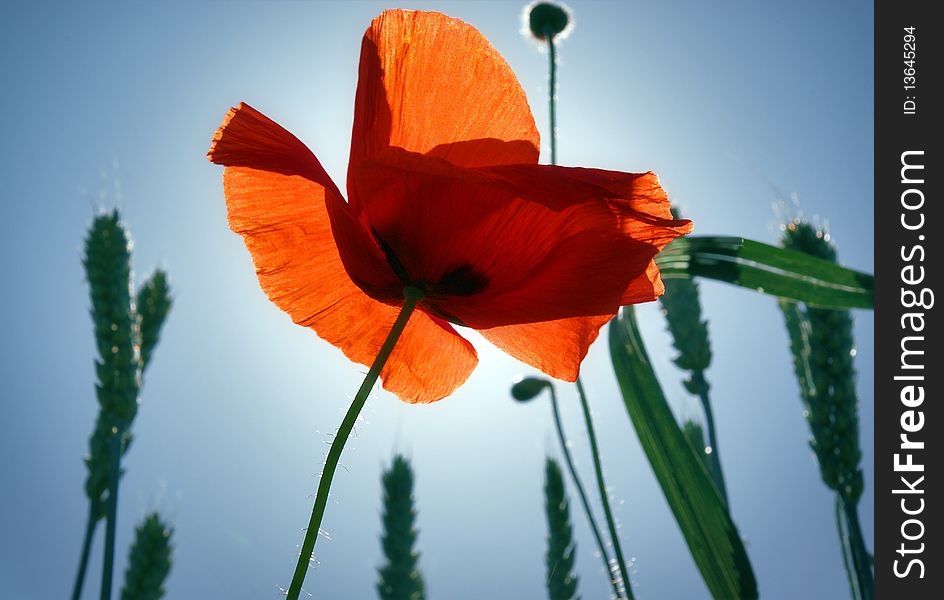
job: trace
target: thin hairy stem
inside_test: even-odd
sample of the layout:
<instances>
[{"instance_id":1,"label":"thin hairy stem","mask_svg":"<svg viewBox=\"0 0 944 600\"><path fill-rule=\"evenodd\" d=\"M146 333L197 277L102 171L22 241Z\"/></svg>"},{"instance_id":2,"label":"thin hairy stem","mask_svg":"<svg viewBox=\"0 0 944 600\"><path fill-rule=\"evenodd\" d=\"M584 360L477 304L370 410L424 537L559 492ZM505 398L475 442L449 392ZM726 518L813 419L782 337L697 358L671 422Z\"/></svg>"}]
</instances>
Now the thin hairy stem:
<instances>
[{"instance_id":1,"label":"thin hairy stem","mask_svg":"<svg viewBox=\"0 0 944 600\"><path fill-rule=\"evenodd\" d=\"M559 440L566 465L573 481L602 559L612 587L617 599L623 597L618 581L612 572L612 564L600 531L593 513L586 493L578 474L568 447L561 420L556 392L552 384L548 386L550 392L554 419Z\"/></svg>"},{"instance_id":2,"label":"thin hairy stem","mask_svg":"<svg viewBox=\"0 0 944 600\"><path fill-rule=\"evenodd\" d=\"M589 438L596 477L603 507L617 562L623 582L623 589L628 600L632 600L633 596L631 588L631 582L619 539L617 530L610 506L608 495L603 475L599 449L596 438L586 394L579 376L576 383Z\"/></svg>"},{"instance_id":3,"label":"thin hairy stem","mask_svg":"<svg viewBox=\"0 0 944 600\"><path fill-rule=\"evenodd\" d=\"M405 301L395 322L365 378L357 392L351 405L344 417L331 444L318 487L312 512L293 577L287 596L289 600L297 600L299 596L310 562L326 506L331 485L342 451L368 396L409 320L418 302L423 296L422 292L409 286L404 291Z\"/></svg>"},{"instance_id":4,"label":"thin hairy stem","mask_svg":"<svg viewBox=\"0 0 944 600\"><path fill-rule=\"evenodd\" d=\"M605 488L595 436L582 384L578 377L577 386L583 407L585 419L590 440L597 480L609 529L623 584L621 594L619 585L611 570L611 565L602 538L593 518L586 496L578 478L568 451L560 424L555 393L552 386L551 390L555 420L567 464L573 478L602 556L607 564L607 569L617 597L632 600L629 576L622 553ZM544 33L548 44L549 66L549 106L551 165L557 165L556 86L557 56L553 33L548 31Z\"/></svg>"},{"instance_id":5,"label":"thin hairy stem","mask_svg":"<svg viewBox=\"0 0 944 600\"><path fill-rule=\"evenodd\" d=\"M556 119L556 72L557 66L556 49L553 35L549 31L546 35L549 54L549 108L550 132L551 164L556 166L557 162L557 142Z\"/></svg>"}]
</instances>

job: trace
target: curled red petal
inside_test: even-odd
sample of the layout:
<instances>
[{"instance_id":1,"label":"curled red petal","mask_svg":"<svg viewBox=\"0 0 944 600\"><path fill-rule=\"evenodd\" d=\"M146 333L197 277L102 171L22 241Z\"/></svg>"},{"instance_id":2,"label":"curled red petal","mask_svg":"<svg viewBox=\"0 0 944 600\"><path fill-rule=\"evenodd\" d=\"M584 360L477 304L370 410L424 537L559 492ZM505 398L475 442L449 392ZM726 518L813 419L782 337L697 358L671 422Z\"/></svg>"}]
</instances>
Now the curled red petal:
<instances>
[{"instance_id":1,"label":"curled red petal","mask_svg":"<svg viewBox=\"0 0 944 600\"><path fill-rule=\"evenodd\" d=\"M372 364L399 311L394 293L402 300L402 284L393 276L381 253L310 151L288 132L245 104L231 111L217 135L209 154L212 161L228 165L224 172L224 186L230 227L243 237L255 265L260 285L268 297L297 323L314 330L320 337L342 350L352 361L366 365ZM419 311L413 315L381 375L385 387L408 402L430 402L448 395L469 376L478 359L472 346L447 325ZM358 274L368 279L371 286L388 288L389 304L370 297L353 282L338 246L349 249Z\"/></svg>"},{"instance_id":2,"label":"curled red petal","mask_svg":"<svg viewBox=\"0 0 944 600\"><path fill-rule=\"evenodd\" d=\"M212 162L226 166L224 181L231 228L239 234L258 229L263 231L278 228L286 239L282 249L273 248L285 255L284 261L289 262L297 254L300 261L318 245L330 242L336 248L351 279L375 298L397 302L402 298L402 286L390 270L382 251L369 231L365 216L346 203L335 185L312 152L292 134L248 104L242 103L229 111L214 137L208 156ZM330 218L323 222L316 220L326 211ZM305 288L304 279L294 283L300 290ZM330 228L324 236L321 228L329 224ZM309 271L314 278L318 269ZM279 241L273 236L274 247Z\"/></svg>"}]
</instances>

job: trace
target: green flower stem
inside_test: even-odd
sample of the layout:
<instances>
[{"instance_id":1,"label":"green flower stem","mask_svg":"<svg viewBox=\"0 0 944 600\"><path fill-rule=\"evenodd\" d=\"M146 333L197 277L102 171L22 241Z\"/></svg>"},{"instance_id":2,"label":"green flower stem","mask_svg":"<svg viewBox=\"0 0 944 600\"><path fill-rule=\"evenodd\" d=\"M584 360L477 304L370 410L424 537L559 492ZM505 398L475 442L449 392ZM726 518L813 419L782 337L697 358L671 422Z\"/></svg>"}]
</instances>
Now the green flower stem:
<instances>
[{"instance_id":1,"label":"green flower stem","mask_svg":"<svg viewBox=\"0 0 944 600\"><path fill-rule=\"evenodd\" d=\"M312 512L293 577L287 596L288 600L297 600L308 569L326 506L331 485L343 448L366 401L385 364L407 324L417 304L423 297L423 293L416 288L408 287L404 291L405 301L395 322L359 389L338 430L331 444L318 487Z\"/></svg>"},{"instance_id":2,"label":"green flower stem","mask_svg":"<svg viewBox=\"0 0 944 600\"><path fill-rule=\"evenodd\" d=\"M112 431L109 441L109 451L110 459L108 495L106 505L106 531L100 600L110 600L112 587L116 528L118 489L120 474L121 440L122 431Z\"/></svg>"},{"instance_id":3,"label":"green flower stem","mask_svg":"<svg viewBox=\"0 0 944 600\"><path fill-rule=\"evenodd\" d=\"M698 389L698 395L702 404L707 430L708 444L711 449L711 454L708 458L709 470L725 504L729 504L726 486L720 461L720 456L712 408L708 392L708 387L702 371L695 371L692 375L693 386Z\"/></svg>"},{"instance_id":4,"label":"green flower stem","mask_svg":"<svg viewBox=\"0 0 944 600\"><path fill-rule=\"evenodd\" d=\"M597 482L617 562L623 581L623 589L628 600L634 600L631 588L631 582L620 544L617 530L610 506L602 470L601 460L586 394L582 382L578 376L576 383L586 425L591 448Z\"/></svg>"},{"instance_id":5,"label":"green flower stem","mask_svg":"<svg viewBox=\"0 0 944 600\"><path fill-rule=\"evenodd\" d=\"M557 146L556 123L556 72L557 66L556 49L554 41L554 34L548 30L545 35L548 44L549 58L549 109L550 131L551 165L557 165Z\"/></svg>"},{"instance_id":6,"label":"green flower stem","mask_svg":"<svg viewBox=\"0 0 944 600\"><path fill-rule=\"evenodd\" d=\"M89 559L91 547L98 521L98 509L94 503L90 502L90 508L84 537L79 566L74 585L72 597L73 600L79 600L83 587Z\"/></svg>"},{"instance_id":7,"label":"green flower stem","mask_svg":"<svg viewBox=\"0 0 944 600\"><path fill-rule=\"evenodd\" d=\"M617 580L613 575L611 561L606 549L605 544L591 509L587 495L578 474L568 447L561 420L556 392L553 385L547 385L550 392L554 419L557 432L564 459L573 481L601 556L604 561L605 567L613 590L617 599L624 598Z\"/></svg>"},{"instance_id":8,"label":"green flower stem","mask_svg":"<svg viewBox=\"0 0 944 600\"><path fill-rule=\"evenodd\" d=\"M620 588L611 576L611 580L617 593L617 598L633 599L629 576L625 564L605 488L596 440L582 383L578 376L577 387L582 404L593 456L597 480L612 541L623 583L623 596L619 592ZM556 89L557 55L553 32L546 30L545 35L548 44L549 60L549 106L551 165L557 165ZM603 550L604 546L594 522L585 495L577 477L565 444L557 412L556 398L552 386L551 390L555 416L562 445L568 465L585 508L603 557L607 562L608 573L611 573L609 559Z\"/></svg>"}]
</instances>

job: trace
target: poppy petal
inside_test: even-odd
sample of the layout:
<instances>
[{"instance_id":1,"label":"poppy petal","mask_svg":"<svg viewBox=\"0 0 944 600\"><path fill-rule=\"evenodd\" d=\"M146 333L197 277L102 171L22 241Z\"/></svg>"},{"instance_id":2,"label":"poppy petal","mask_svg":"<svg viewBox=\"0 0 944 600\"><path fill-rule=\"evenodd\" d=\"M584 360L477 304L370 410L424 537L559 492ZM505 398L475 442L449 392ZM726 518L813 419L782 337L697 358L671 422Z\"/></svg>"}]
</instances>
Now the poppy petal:
<instances>
[{"instance_id":1,"label":"poppy petal","mask_svg":"<svg viewBox=\"0 0 944 600\"><path fill-rule=\"evenodd\" d=\"M311 252L316 254L322 245L339 247L344 265L350 277L374 298L398 302L402 297L402 285L391 272L382 252L366 224L366 217L358 213L346 202L313 153L292 134L246 103L230 110L214 137L208 156L211 161L225 166L224 181L230 228L244 236L253 231L279 228L286 245L280 249L278 236L271 236L271 251L280 255L280 262L288 263L306 253L309 245L318 244ZM315 291L306 291L305 271L299 271L299 280L291 283L296 296L313 295ZM322 222L314 217L324 213L326 208L330 216L330 228L324 237L320 231L329 221ZM310 278L317 278L318 268L308 271Z\"/></svg>"},{"instance_id":2,"label":"poppy petal","mask_svg":"<svg viewBox=\"0 0 944 600\"><path fill-rule=\"evenodd\" d=\"M507 63L480 32L464 22L433 12L392 10L384 12L372 22L363 39L355 107L350 164L354 168L390 146L440 157L462 167L538 162L539 136L524 92ZM349 174L348 189L353 204L369 201Z\"/></svg>"},{"instance_id":3,"label":"poppy petal","mask_svg":"<svg viewBox=\"0 0 944 600\"><path fill-rule=\"evenodd\" d=\"M323 203L305 203L298 200L314 196L312 186L307 182L299 189L301 179L243 167L229 167L224 175L231 227L243 236L253 258L260 284L266 295L298 324L312 329L323 339L342 350L349 359L366 366L374 361L400 309L370 298L353 283L345 270L331 234L331 225ZM449 326L418 310L411 319L381 374L384 387L407 402L432 402L448 395L466 379L478 362L474 349ZM263 207L257 200L261 197L268 198Z\"/></svg>"},{"instance_id":4,"label":"poppy petal","mask_svg":"<svg viewBox=\"0 0 944 600\"><path fill-rule=\"evenodd\" d=\"M374 199L365 209L375 230L402 263L412 282L427 289L427 303L443 318L478 329L587 316L613 314L623 304L656 299L662 289L652 258L667 242L691 230L691 221L666 219L669 202L653 173L633 174L537 165L512 165L465 170L440 159L390 149L354 172L362 187Z\"/></svg>"},{"instance_id":5,"label":"poppy petal","mask_svg":"<svg viewBox=\"0 0 944 600\"><path fill-rule=\"evenodd\" d=\"M372 364L400 309L371 298L351 280L334 239L351 248L360 272L368 272L376 283L378 277L402 297L402 283L398 282L361 226L313 155L293 136L245 104L231 111L216 137L209 155L212 161L228 165L224 172L224 186L230 227L243 238L251 254L262 289L271 300L299 324L313 329L319 336L342 350L350 360L366 365ZM410 321L382 374L384 387L409 402L430 402L446 396L467 378L477 362L474 349L453 330L418 310Z\"/></svg>"},{"instance_id":6,"label":"poppy petal","mask_svg":"<svg viewBox=\"0 0 944 600\"><path fill-rule=\"evenodd\" d=\"M613 317L615 314L570 318L551 321L509 325L479 330L482 336L504 352L541 371L552 377L568 381L575 381L579 373L580 364L585 357L590 346L597 337L601 327Z\"/></svg>"},{"instance_id":7,"label":"poppy petal","mask_svg":"<svg viewBox=\"0 0 944 600\"><path fill-rule=\"evenodd\" d=\"M450 324L417 309L412 316L381 374L383 387L407 403L430 403L448 396L468 379L478 362L477 354L471 343L460 335ZM390 326L380 326L375 322L370 325L376 330L378 326L385 335ZM380 346L381 340L372 352L375 357ZM390 323L397 317L394 310Z\"/></svg>"}]
</instances>

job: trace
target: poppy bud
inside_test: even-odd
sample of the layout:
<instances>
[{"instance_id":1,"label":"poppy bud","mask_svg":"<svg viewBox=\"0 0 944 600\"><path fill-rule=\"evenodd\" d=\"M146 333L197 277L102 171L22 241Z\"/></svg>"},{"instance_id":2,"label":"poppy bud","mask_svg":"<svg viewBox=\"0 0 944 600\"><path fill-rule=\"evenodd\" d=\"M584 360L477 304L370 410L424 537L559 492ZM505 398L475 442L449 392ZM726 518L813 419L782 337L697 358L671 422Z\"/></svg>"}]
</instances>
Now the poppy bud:
<instances>
[{"instance_id":1,"label":"poppy bud","mask_svg":"<svg viewBox=\"0 0 944 600\"><path fill-rule=\"evenodd\" d=\"M532 377L528 377L520 380L513 385L511 389L511 394L515 400L522 402L526 402L531 400L539 394L546 388L550 386L550 383L544 379Z\"/></svg>"},{"instance_id":2,"label":"poppy bud","mask_svg":"<svg viewBox=\"0 0 944 600\"><path fill-rule=\"evenodd\" d=\"M539 2L532 5L528 12L528 25L533 36L539 40L545 41L549 35L553 38L564 31L570 23L570 16L568 12L562 5L548 2Z\"/></svg>"}]
</instances>

